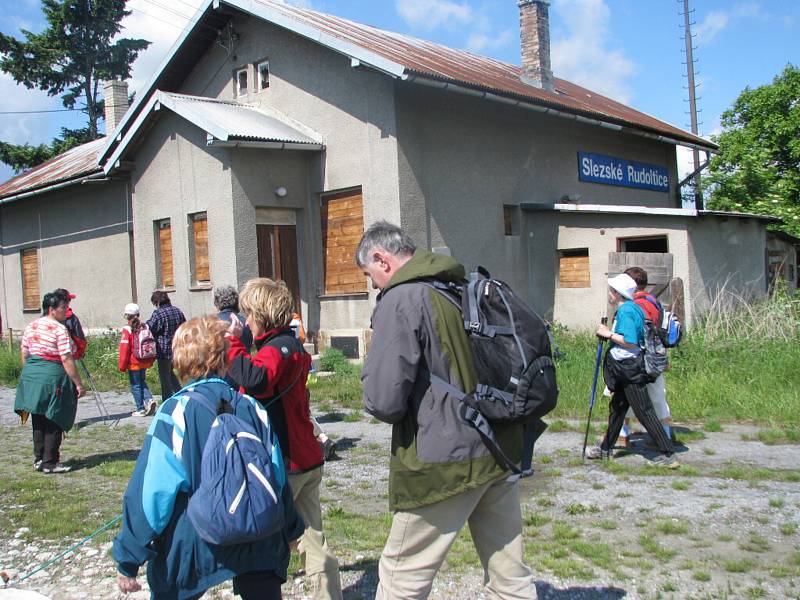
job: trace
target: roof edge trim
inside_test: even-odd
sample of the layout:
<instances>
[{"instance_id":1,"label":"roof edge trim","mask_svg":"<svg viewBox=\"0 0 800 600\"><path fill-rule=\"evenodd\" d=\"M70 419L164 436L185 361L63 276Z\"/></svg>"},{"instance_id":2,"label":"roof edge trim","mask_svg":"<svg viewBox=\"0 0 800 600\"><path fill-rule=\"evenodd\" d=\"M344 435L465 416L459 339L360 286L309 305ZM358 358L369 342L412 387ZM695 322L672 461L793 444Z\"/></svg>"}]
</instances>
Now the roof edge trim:
<instances>
[{"instance_id":1,"label":"roof edge trim","mask_svg":"<svg viewBox=\"0 0 800 600\"><path fill-rule=\"evenodd\" d=\"M104 175L99 165L95 170L87 174L80 175L76 178L53 182L42 187L15 194L0 198L0 205L8 204L19 200L53 191L81 183L88 180L95 179Z\"/></svg>"},{"instance_id":2,"label":"roof edge trim","mask_svg":"<svg viewBox=\"0 0 800 600\"><path fill-rule=\"evenodd\" d=\"M783 222L780 218L768 215L719 211L700 210L683 208L667 208L630 205L571 204L560 203L520 203L520 209L524 211L539 212L558 212L600 214L629 214L651 216L691 217L713 216L728 218L750 218L768 222Z\"/></svg>"}]
</instances>

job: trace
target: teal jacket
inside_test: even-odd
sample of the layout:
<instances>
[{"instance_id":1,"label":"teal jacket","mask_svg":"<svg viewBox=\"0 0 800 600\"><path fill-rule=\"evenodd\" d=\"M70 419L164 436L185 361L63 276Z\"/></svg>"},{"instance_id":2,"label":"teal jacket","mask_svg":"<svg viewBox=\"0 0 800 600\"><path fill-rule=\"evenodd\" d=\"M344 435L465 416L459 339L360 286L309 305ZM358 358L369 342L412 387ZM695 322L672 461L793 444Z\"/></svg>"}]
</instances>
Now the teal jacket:
<instances>
[{"instance_id":1,"label":"teal jacket","mask_svg":"<svg viewBox=\"0 0 800 600\"><path fill-rule=\"evenodd\" d=\"M372 317L373 332L371 346L362 371L365 410L380 420L393 424L389 487L390 507L394 510L407 510L435 503L508 475L489 452L479 435L459 414L460 402L446 391L430 384L429 372L466 391L475 391L476 377L468 338L464 330L460 311L432 288L413 281L420 278L434 278L446 282L463 280L465 267L449 257L417 249L413 257L397 271L380 295ZM495 433L501 446L511 459L518 462L521 454L522 426L494 426Z\"/></svg>"},{"instance_id":2,"label":"teal jacket","mask_svg":"<svg viewBox=\"0 0 800 600\"><path fill-rule=\"evenodd\" d=\"M69 431L74 423L77 410L77 395L74 385L66 373L61 362L57 362L46 360L37 356L31 356L25 361L16 391L14 409L20 416L23 412L42 415L60 427L63 431Z\"/></svg>"}]
</instances>

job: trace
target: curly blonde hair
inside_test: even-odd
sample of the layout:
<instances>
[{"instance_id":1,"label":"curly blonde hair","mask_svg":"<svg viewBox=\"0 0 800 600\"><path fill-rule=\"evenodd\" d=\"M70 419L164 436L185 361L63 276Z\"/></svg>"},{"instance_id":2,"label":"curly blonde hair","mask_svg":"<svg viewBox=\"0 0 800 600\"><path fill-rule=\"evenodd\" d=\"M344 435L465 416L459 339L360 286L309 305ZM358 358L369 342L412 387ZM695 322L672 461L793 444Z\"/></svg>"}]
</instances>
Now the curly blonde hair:
<instances>
[{"instance_id":1,"label":"curly blonde hair","mask_svg":"<svg viewBox=\"0 0 800 600\"><path fill-rule=\"evenodd\" d=\"M225 336L229 324L215 316L205 316L194 318L184 323L177 329L172 342L173 354L173 366L178 375L182 380L199 379L217 375L222 375L226 372L228 365L227 353L229 344Z\"/></svg>"},{"instance_id":2,"label":"curly blonde hair","mask_svg":"<svg viewBox=\"0 0 800 600\"><path fill-rule=\"evenodd\" d=\"M241 308L247 316L267 330L289 325L294 311L294 303L292 294L284 282L280 280L276 281L266 278L256 278L246 282L241 291L239 298Z\"/></svg>"}]
</instances>

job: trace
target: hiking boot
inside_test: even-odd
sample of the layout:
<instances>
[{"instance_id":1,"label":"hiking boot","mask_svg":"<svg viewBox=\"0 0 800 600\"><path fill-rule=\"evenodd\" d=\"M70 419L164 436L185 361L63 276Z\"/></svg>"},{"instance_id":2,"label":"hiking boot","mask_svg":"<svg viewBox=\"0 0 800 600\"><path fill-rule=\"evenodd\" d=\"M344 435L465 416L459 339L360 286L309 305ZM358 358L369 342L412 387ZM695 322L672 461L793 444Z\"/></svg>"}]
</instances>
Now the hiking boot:
<instances>
[{"instance_id":1,"label":"hiking boot","mask_svg":"<svg viewBox=\"0 0 800 600\"><path fill-rule=\"evenodd\" d=\"M325 460L332 460L335 456L336 444L334 440L329 438L320 444L324 459Z\"/></svg>"},{"instance_id":2,"label":"hiking boot","mask_svg":"<svg viewBox=\"0 0 800 600\"><path fill-rule=\"evenodd\" d=\"M611 458L611 451L607 450L603 450L600 446L593 446L595 447L588 448L585 452L585 458L594 460L595 459L607 459Z\"/></svg>"},{"instance_id":3,"label":"hiking boot","mask_svg":"<svg viewBox=\"0 0 800 600\"><path fill-rule=\"evenodd\" d=\"M46 474L51 474L66 473L71 471L72 467L64 465L62 463L58 463L52 467L42 467L41 471Z\"/></svg>"},{"instance_id":4,"label":"hiking boot","mask_svg":"<svg viewBox=\"0 0 800 600\"><path fill-rule=\"evenodd\" d=\"M147 411L143 408L132 412L130 416L137 417L143 417L148 415Z\"/></svg>"},{"instance_id":5,"label":"hiking boot","mask_svg":"<svg viewBox=\"0 0 800 600\"><path fill-rule=\"evenodd\" d=\"M39 471L43 470L42 469L42 461L41 459L34 461L33 466L34 470Z\"/></svg>"},{"instance_id":6,"label":"hiking boot","mask_svg":"<svg viewBox=\"0 0 800 600\"><path fill-rule=\"evenodd\" d=\"M679 461L675 458L674 454L660 454L652 459L652 464L656 466L663 467L671 469L676 469L680 467Z\"/></svg>"},{"instance_id":7,"label":"hiking boot","mask_svg":"<svg viewBox=\"0 0 800 600\"><path fill-rule=\"evenodd\" d=\"M146 416L154 416L158 407L157 403L154 399L149 402L146 413Z\"/></svg>"},{"instance_id":8,"label":"hiking boot","mask_svg":"<svg viewBox=\"0 0 800 600\"><path fill-rule=\"evenodd\" d=\"M533 468L529 468L527 469L523 469L520 474L519 478L525 478L530 477L534 475L534 470Z\"/></svg>"}]
</instances>

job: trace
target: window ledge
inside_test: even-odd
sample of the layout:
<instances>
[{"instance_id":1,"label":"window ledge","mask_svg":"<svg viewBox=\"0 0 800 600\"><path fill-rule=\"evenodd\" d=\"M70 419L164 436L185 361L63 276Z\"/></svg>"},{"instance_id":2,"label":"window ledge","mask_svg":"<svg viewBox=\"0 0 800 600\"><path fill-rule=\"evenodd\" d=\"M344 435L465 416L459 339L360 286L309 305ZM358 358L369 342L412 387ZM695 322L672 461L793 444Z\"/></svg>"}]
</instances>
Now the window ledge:
<instances>
[{"instance_id":1,"label":"window ledge","mask_svg":"<svg viewBox=\"0 0 800 600\"><path fill-rule=\"evenodd\" d=\"M198 283L200 284L195 284L189 287L189 291L207 291L213 289L213 285L210 283Z\"/></svg>"},{"instance_id":2,"label":"window ledge","mask_svg":"<svg viewBox=\"0 0 800 600\"><path fill-rule=\"evenodd\" d=\"M22 311L24 313L37 313L41 312L41 307L37 307L35 308L23 308Z\"/></svg>"},{"instance_id":3,"label":"window ledge","mask_svg":"<svg viewBox=\"0 0 800 600\"><path fill-rule=\"evenodd\" d=\"M369 292L354 292L352 293L328 293L318 294L318 299L323 300L329 300L342 298L343 299L361 298L365 299L369 297Z\"/></svg>"}]
</instances>

